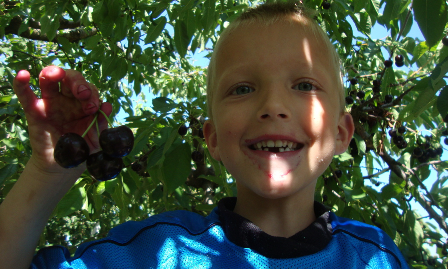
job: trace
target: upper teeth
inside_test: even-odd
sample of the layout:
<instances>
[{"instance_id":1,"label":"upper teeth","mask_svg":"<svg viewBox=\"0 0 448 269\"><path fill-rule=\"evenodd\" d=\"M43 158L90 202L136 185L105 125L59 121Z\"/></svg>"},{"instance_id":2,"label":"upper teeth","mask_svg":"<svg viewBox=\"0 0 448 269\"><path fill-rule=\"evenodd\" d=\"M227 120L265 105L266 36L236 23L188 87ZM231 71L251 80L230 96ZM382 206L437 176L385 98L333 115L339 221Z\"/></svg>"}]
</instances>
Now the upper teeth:
<instances>
[{"instance_id":1,"label":"upper teeth","mask_svg":"<svg viewBox=\"0 0 448 269\"><path fill-rule=\"evenodd\" d=\"M268 151L270 147L271 148L275 147L279 148L279 152L290 151L294 150L297 146L297 143L291 141L283 140L265 140L254 144L255 149L258 150L263 150Z\"/></svg>"}]
</instances>

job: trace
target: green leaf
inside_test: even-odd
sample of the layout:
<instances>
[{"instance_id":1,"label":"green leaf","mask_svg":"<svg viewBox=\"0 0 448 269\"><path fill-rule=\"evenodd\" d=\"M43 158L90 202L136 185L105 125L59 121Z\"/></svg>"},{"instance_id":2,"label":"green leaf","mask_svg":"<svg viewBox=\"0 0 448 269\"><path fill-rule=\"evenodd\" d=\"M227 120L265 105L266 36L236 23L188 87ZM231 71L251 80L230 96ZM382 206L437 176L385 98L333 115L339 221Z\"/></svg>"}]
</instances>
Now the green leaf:
<instances>
[{"instance_id":1,"label":"green leaf","mask_svg":"<svg viewBox=\"0 0 448 269\"><path fill-rule=\"evenodd\" d=\"M440 94L437 98L437 108L442 118L445 118L448 114L448 86L445 86L440 93Z\"/></svg>"},{"instance_id":2,"label":"green leaf","mask_svg":"<svg viewBox=\"0 0 448 269\"><path fill-rule=\"evenodd\" d=\"M386 2L386 4L383 15L378 19L379 22L384 25L388 28L390 28L390 21L393 20L398 17L401 7L401 0L390 0Z\"/></svg>"},{"instance_id":3,"label":"green leaf","mask_svg":"<svg viewBox=\"0 0 448 269\"><path fill-rule=\"evenodd\" d=\"M174 28L174 42L177 50L179 54L182 59L186 55L188 47L190 40L187 33L187 27L184 21L180 20L177 20L175 25Z\"/></svg>"},{"instance_id":4,"label":"green leaf","mask_svg":"<svg viewBox=\"0 0 448 269\"><path fill-rule=\"evenodd\" d=\"M415 46L412 55L413 53L413 57L412 62L418 62L416 61L420 59L420 57L422 57L428 50L429 52L429 48L426 42L420 42L419 44Z\"/></svg>"},{"instance_id":5,"label":"green leaf","mask_svg":"<svg viewBox=\"0 0 448 269\"><path fill-rule=\"evenodd\" d=\"M439 80L443 79L446 74L448 71L448 57L447 57L444 59L439 63L437 65L432 72L430 76L432 85L436 84Z\"/></svg>"},{"instance_id":6,"label":"green leaf","mask_svg":"<svg viewBox=\"0 0 448 269\"><path fill-rule=\"evenodd\" d=\"M0 170L0 187L6 179L13 175L17 172L19 167L17 158L12 163L8 164L2 168Z\"/></svg>"},{"instance_id":7,"label":"green leaf","mask_svg":"<svg viewBox=\"0 0 448 269\"><path fill-rule=\"evenodd\" d=\"M216 23L214 18L216 10L215 9L216 1L214 0L206 0L204 4L204 8L203 12L202 23L204 30L206 33L210 31Z\"/></svg>"},{"instance_id":8,"label":"green leaf","mask_svg":"<svg viewBox=\"0 0 448 269\"><path fill-rule=\"evenodd\" d=\"M164 181L164 185L167 189L167 193L170 194L177 188L185 182L187 178L191 171L191 153L189 144L184 143L178 145L171 151L166 154L162 167Z\"/></svg>"},{"instance_id":9,"label":"green leaf","mask_svg":"<svg viewBox=\"0 0 448 269\"><path fill-rule=\"evenodd\" d=\"M441 39L446 24L447 16L447 5L445 0L413 0L413 8L416 20L422 33L425 38L428 45L430 47L434 46Z\"/></svg>"},{"instance_id":10,"label":"green leaf","mask_svg":"<svg viewBox=\"0 0 448 269\"><path fill-rule=\"evenodd\" d=\"M54 213L60 218L64 217L76 211L81 210L85 202L85 199L87 199L86 192L84 187L85 183L81 182L81 183L74 185L70 190L62 199L58 204L56 208Z\"/></svg>"},{"instance_id":11,"label":"green leaf","mask_svg":"<svg viewBox=\"0 0 448 269\"><path fill-rule=\"evenodd\" d=\"M395 197L400 193L401 193L403 189L398 185L393 183L391 183L382 188L381 193L382 197L384 200L388 200Z\"/></svg>"},{"instance_id":12,"label":"green leaf","mask_svg":"<svg viewBox=\"0 0 448 269\"><path fill-rule=\"evenodd\" d=\"M415 216L413 211L409 210L408 210L405 215L405 226L407 229L407 239L410 240L411 244L414 246L419 247L421 246L424 235L423 229L422 228L420 224L417 220Z\"/></svg>"},{"instance_id":13,"label":"green leaf","mask_svg":"<svg viewBox=\"0 0 448 269\"><path fill-rule=\"evenodd\" d=\"M164 97L159 97L157 98L152 99L153 109L158 112L166 113L177 107L177 104L172 100L168 98Z\"/></svg>"},{"instance_id":14,"label":"green leaf","mask_svg":"<svg viewBox=\"0 0 448 269\"><path fill-rule=\"evenodd\" d=\"M406 107L403 110L400 114L399 120L407 121L411 121L418 117L418 116L436 101L436 97L435 95L440 88L445 85L445 80L439 80L437 85L431 85L431 78L424 78L417 83L414 89L415 91L419 91L420 93L416 99L416 100L411 103Z\"/></svg>"},{"instance_id":15,"label":"green leaf","mask_svg":"<svg viewBox=\"0 0 448 269\"><path fill-rule=\"evenodd\" d=\"M159 35L160 37L160 35L165 27L167 21L166 17L161 17L153 22L156 24L154 25L149 26L149 28L146 34L145 43L146 44L150 43L156 40Z\"/></svg>"}]
</instances>

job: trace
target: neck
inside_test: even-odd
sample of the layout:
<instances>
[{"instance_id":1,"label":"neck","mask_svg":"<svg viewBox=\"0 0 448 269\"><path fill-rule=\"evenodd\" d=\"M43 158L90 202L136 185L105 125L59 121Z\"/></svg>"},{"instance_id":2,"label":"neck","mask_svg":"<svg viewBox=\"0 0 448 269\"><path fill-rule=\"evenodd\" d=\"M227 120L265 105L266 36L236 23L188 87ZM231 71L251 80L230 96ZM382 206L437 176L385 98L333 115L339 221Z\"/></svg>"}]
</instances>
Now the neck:
<instances>
[{"instance_id":1,"label":"neck","mask_svg":"<svg viewBox=\"0 0 448 269\"><path fill-rule=\"evenodd\" d=\"M313 197L306 197L297 195L278 199L270 199L259 196L253 193L242 193L238 192L237 201L234 212L244 217L252 222L269 235L283 237L289 237L306 228L316 219L314 211L314 202Z\"/></svg>"}]
</instances>

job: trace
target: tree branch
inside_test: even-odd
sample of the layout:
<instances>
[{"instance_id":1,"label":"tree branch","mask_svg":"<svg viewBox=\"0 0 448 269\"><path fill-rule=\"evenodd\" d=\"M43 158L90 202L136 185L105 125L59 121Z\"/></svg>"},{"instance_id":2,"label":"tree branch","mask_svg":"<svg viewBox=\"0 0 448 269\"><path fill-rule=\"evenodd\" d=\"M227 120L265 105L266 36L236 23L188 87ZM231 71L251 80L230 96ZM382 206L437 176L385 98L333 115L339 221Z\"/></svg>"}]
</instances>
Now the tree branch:
<instances>
[{"instance_id":1,"label":"tree branch","mask_svg":"<svg viewBox=\"0 0 448 269\"><path fill-rule=\"evenodd\" d=\"M77 42L88 37L96 35L98 32L97 28L88 29L82 26L81 27L79 22L71 22L67 20L63 19L62 24L59 29L63 29L58 32L53 40L49 40L47 35L41 33L40 27L40 23L35 21L30 21L30 26L27 31L25 31L19 34L19 28L23 21L23 17L17 16L11 20L9 25L5 29L5 35L11 34L34 40L49 41L58 43L58 38L63 37L67 39L71 42Z\"/></svg>"}]
</instances>

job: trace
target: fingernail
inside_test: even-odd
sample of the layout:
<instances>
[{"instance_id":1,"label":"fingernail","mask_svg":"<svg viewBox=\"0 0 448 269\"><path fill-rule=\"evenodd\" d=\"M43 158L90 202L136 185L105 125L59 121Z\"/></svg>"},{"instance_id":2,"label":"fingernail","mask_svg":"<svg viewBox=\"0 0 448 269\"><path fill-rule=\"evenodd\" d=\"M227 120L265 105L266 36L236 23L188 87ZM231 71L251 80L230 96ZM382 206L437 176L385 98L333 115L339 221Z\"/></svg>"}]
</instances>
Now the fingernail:
<instances>
[{"instance_id":1,"label":"fingernail","mask_svg":"<svg viewBox=\"0 0 448 269\"><path fill-rule=\"evenodd\" d=\"M80 94L82 92L86 90L88 90L88 88L84 85L80 85L78 88L78 94Z\"/></svg>"}]
</instances>

